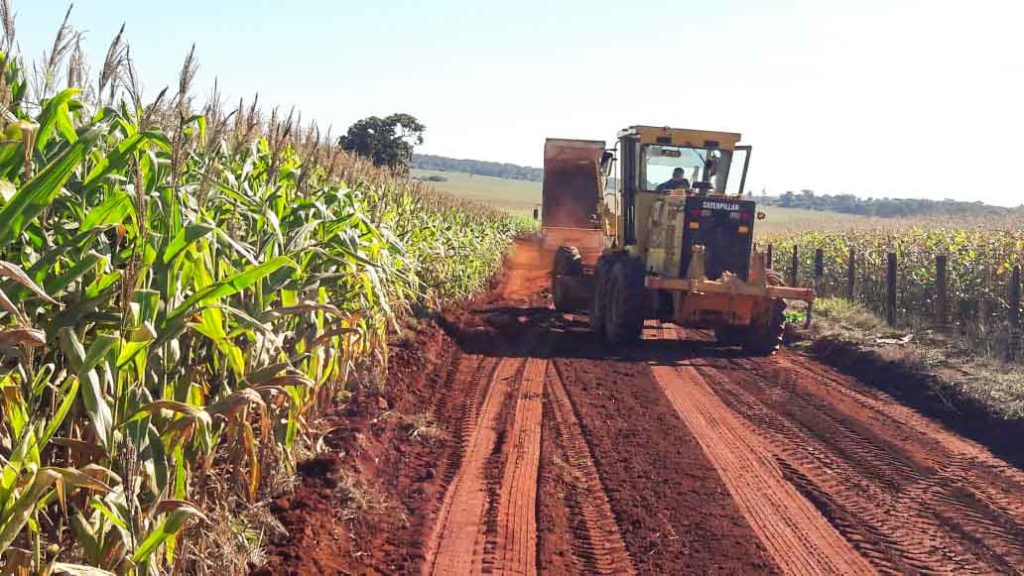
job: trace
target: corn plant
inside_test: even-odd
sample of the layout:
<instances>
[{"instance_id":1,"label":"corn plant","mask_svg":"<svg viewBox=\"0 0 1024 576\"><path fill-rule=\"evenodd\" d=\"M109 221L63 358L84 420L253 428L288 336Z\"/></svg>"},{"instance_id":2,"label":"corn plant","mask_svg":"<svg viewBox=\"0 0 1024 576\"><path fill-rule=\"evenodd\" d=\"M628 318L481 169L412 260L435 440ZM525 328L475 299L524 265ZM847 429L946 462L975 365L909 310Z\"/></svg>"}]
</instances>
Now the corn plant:
<instances>
[{"instance_id":1,"label":"corn plant","mask_svg":"<svg viewBox=\"0 0 1024 576\"><path fill-rule=\"evenodd\" d=\"M113 41L94 89L86 86L74 30L65 21L40 79L27 81L23 62L13 51L13 26L5 26L0 83L3 135L0 145L0 428L0 568L11 573L135 574L196 573L246 569L217 541L202 538L221 515L243 512L273 494L275 467L287 469L311 419L323 410L362 394L384 376L389 333L410 310L464 297L481 288L526 223L501 212L454 200L347 156L329 136L276 110L265 116L253 102L227 112L215 94L204 110L192 110L190 88L196 69L194 52L186 57L177 86L145 104L121 33ZM244 525L238 528L238 542L252 542ZM67 67L67 86L59 88L62 67Z\"/></svg>"}]
</instances>

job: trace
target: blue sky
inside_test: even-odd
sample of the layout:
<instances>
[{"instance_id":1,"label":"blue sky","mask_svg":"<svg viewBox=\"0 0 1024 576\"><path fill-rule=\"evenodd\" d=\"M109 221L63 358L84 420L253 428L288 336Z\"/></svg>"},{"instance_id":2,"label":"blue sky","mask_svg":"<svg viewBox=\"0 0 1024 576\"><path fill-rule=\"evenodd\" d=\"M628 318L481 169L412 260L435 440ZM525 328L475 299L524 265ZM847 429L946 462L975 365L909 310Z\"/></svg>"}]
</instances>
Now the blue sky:
<instances>
[{"instance_id":1,"label":"blue sky","mask_svg":"<svg viewBox=\"0 0 1024 576\"><path fill-rule=\"evenodd\" d=\"M149 97L173 82L191 43L197 43L200 67L195 93L202 98L218 77L222 92L233 99L258 93L266 105L295 106L305 117L342 130L360 117L408 111L428 126L422 152L540 166L544 137L574 137L612 141L617 130L634 123L739 131L754 148L748 187L775 193L805 188L870 196L949 197L1008 205L1024 204L1024 186L1014 170L1024 150L1024 80L1019 59L1024 52L1024 3L1019 0L815 0L749 0L613 2L599 0L492 2L395 0L388 2L225 0L160 2L77 0L71 23L86 34L87 51L96 68L122 21ZM38 58L50 43L68 3L61 0L13 0L20 46L29 57Z\"/></svg>"}]
</instances>

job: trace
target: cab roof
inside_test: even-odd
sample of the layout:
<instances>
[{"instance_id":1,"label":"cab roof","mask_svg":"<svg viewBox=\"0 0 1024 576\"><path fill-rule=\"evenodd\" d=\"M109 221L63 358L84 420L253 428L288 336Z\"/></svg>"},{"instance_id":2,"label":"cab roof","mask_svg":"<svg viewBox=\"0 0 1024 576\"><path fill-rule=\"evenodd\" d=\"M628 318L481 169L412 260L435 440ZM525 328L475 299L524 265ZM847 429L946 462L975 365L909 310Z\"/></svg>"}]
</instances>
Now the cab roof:
<instances>
[{"instance_id":1,"label":"cab roof","mask_svg":"<svg viewBox=\"0 0 1024 576\"><path fill-rule=\"evenodd\" d=\"M687 147L702 148L716 147L723 150L733 150L741 139L741 134L737 133L691 129L637 125L620 131L619 137L637 137L641 144L658 144Z\"/></svg>"}]
</instances>

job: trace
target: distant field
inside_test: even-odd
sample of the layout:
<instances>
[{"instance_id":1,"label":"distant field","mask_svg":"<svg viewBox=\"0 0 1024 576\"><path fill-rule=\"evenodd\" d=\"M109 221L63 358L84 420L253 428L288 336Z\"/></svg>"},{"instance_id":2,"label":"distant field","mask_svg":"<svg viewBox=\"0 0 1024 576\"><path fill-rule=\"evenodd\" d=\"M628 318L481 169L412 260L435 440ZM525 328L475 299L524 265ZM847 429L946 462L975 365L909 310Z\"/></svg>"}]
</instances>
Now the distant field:
<instances>
[{"instance_id":1,"label":"distant field","mask_svg":"<svg viewBox=\"0 0 1024 576\"><path fill-rule=\"evenodd\" d=\"M413 169L410 175L415 178L425 178L431 176L438 176L448 179L443 182L427 182L432 186L457 196L485 203L517 213L530 213L541 201L541 182L507 179L456 172Z\"/></svg>"},{"instance_id":2,"label":"distant field","mask_svg":"<svg viewBox=\"0 0 1024 576\"><path fill-rule=\"evenodd\" d=\"M758 235L774 234L792 232L835 230L900 228L913 225L910 219L885 219L834 212L768 206L758 209L766 214L766 218L755 225L755 230Z\"/></svg>"},{"instance_id":3,"label":"distant field","mask_svg":"<svg viewBox=\"0 0 1024 576\"><path fill-rule=\"evenodd\" d=\"M813 210L785 208L771 206L760 209L768 216L754 226L759 235L774 235L782 233L813 231L838 231L862 229L883 230L898 230L918 226L929 228L946 227L952 225L974 227L997 227L1002 222L980 221L964 221L950 222L947 218L924 217L898 218L882 218ZM517 180L475 175L465 173L413 169L410 174L415 178L439 176L447 179L443 182L429 182L428 184L457 196L485 203L517 213L528 214L541 203L541 182Z\"/></svg>"}]
</instances>

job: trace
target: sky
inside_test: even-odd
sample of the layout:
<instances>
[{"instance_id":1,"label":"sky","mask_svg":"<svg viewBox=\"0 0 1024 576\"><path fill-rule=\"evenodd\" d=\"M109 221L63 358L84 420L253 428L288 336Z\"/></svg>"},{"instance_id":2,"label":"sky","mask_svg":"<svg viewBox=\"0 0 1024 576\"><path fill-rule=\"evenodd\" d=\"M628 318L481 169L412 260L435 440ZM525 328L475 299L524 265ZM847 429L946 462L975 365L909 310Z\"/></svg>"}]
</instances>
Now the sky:
<instances>
[{"instance_id":1,"label":"sky","mask_svg":"<svg viewBox=\"0 0 1024 576\"><path fill-rule=\"evenodd\" d=\"M226 0L143 2L136 0L77 0L70 22L84 33L88 57L96 69L122 22L148 97L174 82L193 41L201 64L194 92L201 101L217 81L222 93L233 100L258 93L266 106L292 107L338 133L362 117L402 112L416 116L427 128L422 153L541 166L545 137L614 140L617 130L637 124L740 132L753 149L746 187L770 193L804 189L878 197L952 198L1003 205L1024 205L1024 185L1015 170L1024 152L1024 77L1022 73L1024 0L690 0L627 2L598 0L438 1ZM47 49L69 4L62 0L13 0L19 46L27 57L38 58Z\"/></svg>"}]
</instances>

